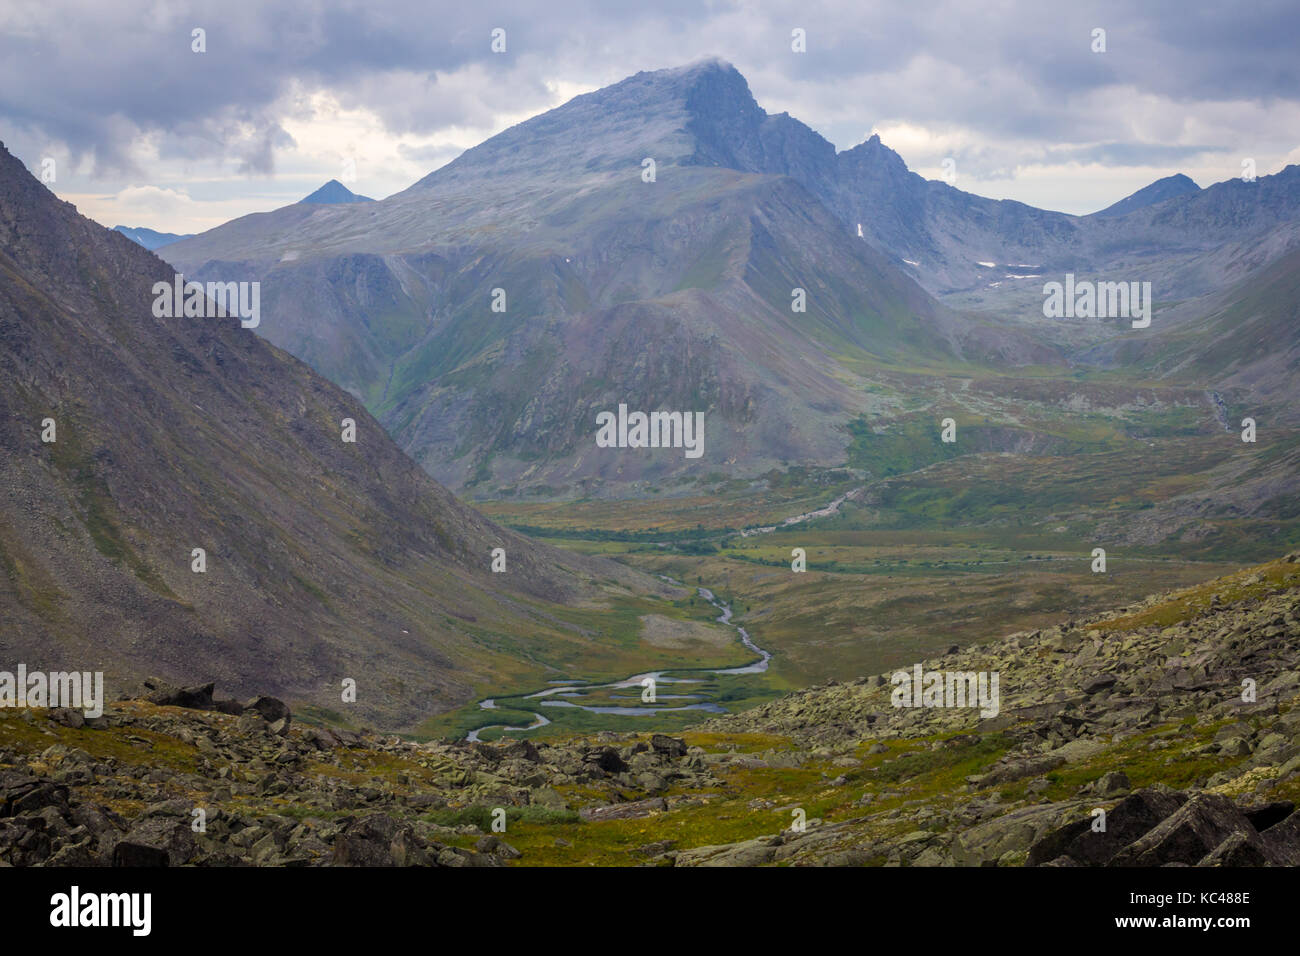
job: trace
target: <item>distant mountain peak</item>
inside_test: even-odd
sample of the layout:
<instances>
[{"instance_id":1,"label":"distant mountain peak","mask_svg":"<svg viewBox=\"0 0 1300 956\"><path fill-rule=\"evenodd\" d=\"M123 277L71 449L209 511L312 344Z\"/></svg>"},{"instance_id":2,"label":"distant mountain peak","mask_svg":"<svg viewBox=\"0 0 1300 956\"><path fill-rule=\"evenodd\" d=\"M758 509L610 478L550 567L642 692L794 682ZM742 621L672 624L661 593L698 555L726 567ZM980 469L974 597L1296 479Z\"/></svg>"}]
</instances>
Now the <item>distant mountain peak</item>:
<instances>
[{"instance_id":1,"label":"distant mountain peak","mask_svg":"<svg viewBox=\"0 0 1300 956\"><path fill-rule=\"evenodd\" d=\"M178 234L162 232L145 227L131 227L119 225L113 227L114 231L121 233L143 247L152 251L186 238L191 238L193 234Z\"/></svg>"},{"instance_id":2,"label":"distant mountain peak","mask_svg":"<svg viewBox=\"0 0 1300 956\"><path fill-rule=\"evenodd\" d=\"M1094 214L1099 217L1110 217L1124 215L1138 209L1158 203L1179 196L1200 191L1200 187L1188 176L1179 173L1157 180L1114 204Z\"/></svg>"},{"instance_id":3,"label":"distant mountain peak","mask_svg":"<svg viewBox=\"0 0 1300 956\"><path fill-rule=\"evenodd\" d=\"M866 174L869 170L878 175L884 175L895 183L914 176L919 180L919 176L909 171L905 162L899 154L884 143L879 134L873 132L869 138L841 154L842 164L847 168L856 170L859 175Z\"/></svg>"},{"instance_id":4,"label":"distant mountain peak","mask_svg":"<svg viewBox=\"0 0 1300 956\"><path fill-rule=\"evenodd\" d=\"M373 202L371 198L353 193L345 186L337 180L332 179L318 189L300 201L300 203L315 204L342 204L366 202Z\"/></svg>"}]
</instances>

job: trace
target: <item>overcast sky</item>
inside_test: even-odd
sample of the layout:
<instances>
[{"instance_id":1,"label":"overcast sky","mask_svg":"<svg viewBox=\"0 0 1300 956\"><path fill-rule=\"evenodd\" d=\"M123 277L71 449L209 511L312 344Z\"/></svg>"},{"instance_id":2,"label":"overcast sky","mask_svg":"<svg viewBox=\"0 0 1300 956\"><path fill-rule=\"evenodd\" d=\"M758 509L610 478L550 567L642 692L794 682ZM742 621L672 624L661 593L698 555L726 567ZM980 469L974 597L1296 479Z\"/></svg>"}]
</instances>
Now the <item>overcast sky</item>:
<instances>
[{"instance_id":1,"label":"overcast sky","mask_svg":"<svg viewBox=\"0 0 1300 956\"><path fill-rule=\"evenodd\" d=\"M877 132L914 170L939 179L945 157L954 158L959 189L1075 213L1093 212L1162 176L1183 171L1203 186L1239 175L1243 158L1253 158L1261 176L1300 160L1300 2L1263 2L986 0L982 3L815 0L772 2L705 0L458 2L411 0L173 2L169 0L0 0L0 140L37 173L44 157L55 159L55 192L104 225L138 225L176 232L199 232L236 216L292 203L354 164L353 190L379 199L396 192L494 133L570 98L630 75L715 55L734 63L768 112L789 111L844 150ZM490 51L492 29L506 30L506 53ZM807 53L792 52L791 31L805 30ZM205 29L207 53L192 52L194 28ZM1093 52L1096 29L1105 30L1105 52Z\"/></svg>"}]
</instances>

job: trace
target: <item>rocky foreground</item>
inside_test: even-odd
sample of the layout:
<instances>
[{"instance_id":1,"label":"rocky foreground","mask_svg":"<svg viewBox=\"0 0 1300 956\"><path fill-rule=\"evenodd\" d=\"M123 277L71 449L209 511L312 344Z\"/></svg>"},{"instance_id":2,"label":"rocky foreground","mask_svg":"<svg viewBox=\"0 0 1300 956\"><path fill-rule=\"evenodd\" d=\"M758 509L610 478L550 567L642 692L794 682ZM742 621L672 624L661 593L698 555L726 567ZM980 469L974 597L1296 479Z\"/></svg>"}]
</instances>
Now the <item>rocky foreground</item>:
<instances>
[{"instance_id":1,"label":"rocky foreground","mask_svg":"<svg viewBox=\"0 0 1300 956\"><path fill-rule=\"evenodd\" d=\"M1300 865L1300 564L1291 557L1113 613L962 650L923 663L924 670L999 672L1001 712L985 719L972 709L892 707L889 674L815 688L703 725L679 739L656 734L488 743L413 742L388 735L295 724L287 707L272 698L219 701L211 685L177 689L152 680L142 698L118 702L93 721L71 710L0 710L0 865L614 865L1280 865Z\"/></svg>"}]
</instances>

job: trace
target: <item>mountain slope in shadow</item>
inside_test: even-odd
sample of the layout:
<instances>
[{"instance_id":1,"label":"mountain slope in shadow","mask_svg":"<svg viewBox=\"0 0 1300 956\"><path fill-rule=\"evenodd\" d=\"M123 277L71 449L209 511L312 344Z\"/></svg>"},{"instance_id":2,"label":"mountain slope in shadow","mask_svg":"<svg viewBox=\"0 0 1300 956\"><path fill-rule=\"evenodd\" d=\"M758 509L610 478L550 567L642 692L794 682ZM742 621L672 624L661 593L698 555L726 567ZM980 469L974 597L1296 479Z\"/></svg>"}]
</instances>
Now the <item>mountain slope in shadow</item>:
<instances>
[{"instance_id":1,"label":"mountain slope in shadow","mask_svg":"<svg viewBox=\"0 0 1300 956\"><path fill-rule=\"evenodd\" d=\"M621 600L658 593L663 585L616 565L561 553L499 528L455 499L404 455L356 400L230 318L155 318L153 285L174 280L174 270L140 246L85 219L39 184L14 157L0 147L0 489L0 638L5 658L38 669L104 670L111 684L154 673L181 681L216 680L232 692L270 692L352 718L402 727L468 700L478 685L507 679L540 680L550 666L599 665L612 642L597 613L566 620L571 606L598 612ZM345 677L358 683L354 709L340 702ZM507 572L489 571L493 548L506 550ZM356 443L342 441L345 418L355 421ZM193 549L205 551L205 572L193 571ZM55 441L42 441L52 419Z\"/></svg>"}]
</instances>

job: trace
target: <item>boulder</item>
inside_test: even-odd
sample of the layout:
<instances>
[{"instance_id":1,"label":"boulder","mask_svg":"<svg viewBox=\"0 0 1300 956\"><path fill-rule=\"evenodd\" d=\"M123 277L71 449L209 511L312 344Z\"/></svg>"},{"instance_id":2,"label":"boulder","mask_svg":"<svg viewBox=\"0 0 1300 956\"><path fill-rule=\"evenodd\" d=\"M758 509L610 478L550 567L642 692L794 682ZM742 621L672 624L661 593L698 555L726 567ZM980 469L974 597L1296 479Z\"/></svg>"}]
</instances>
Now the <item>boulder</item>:
<instances>
[{"instance_id":1,"label":"boulder","mask_svg":"<svg viewBox=\"0 0 1300 956\"><path fill-rule=\"evenodd\" d=\"M1122 771L1112 771L1106 773L1094 783L1092 790L1097 796L1112 796L1128 791L1131 786L1128 776Z\"/></svg>"},{"instance_id":2,"label":"boulder","mask_svg":"<svg viewBox=\"0 0 1300 956\"><path fill-rule=\"evenodd\" d=\"M340 746L340 739L328 729L308 727L303 733L304 741L320 751L330 751Z\"/></svg>"},{"instance_id":3,"label":"boulder","mask_svg":"<svg viewBox=\"0 0 1300 956\"><path fill-rule=\"evenodd\" d=\"M46 779L38 778L16 771L0 770L0 818L39 813L43 808L53 807L62 812L67 812L69 790L68 786Z\"/></svg>"},{"instance_id":4,"label":"boulder","mask_svg":"<svg viewBox=\"0 0 1300 956\"><path fill-rule=\"evenodd\" d=\"M525 739L512 741L507 745L501 748L502 755L509 759L523 760L532 763L541 763L542 759L536 747L531 741Z\"/></svg>"},{"instance_id":5,"label":"boulder","mask_svg":"<svg viewBox=\"0 0 1300 956\"><path fill-rule=\"evenodd\" d=\"M259 716L269 724L274 724L283 720L286 728L291 720L290 710L284 702L276 698L267 696L259 696L246 701L243 706L243 713L247 715L251 714Z\"/></svg>"},{"instance_id":6,"label":"boulder","mask_svg":"<svg viewBox=\"0 0 1300 956\"><path fill-rule=\"evenodd\" d=\"M589 752L584 756L584 761L606 773L614 774L624 772L629 768L617 751L611 747L603 747Z\"/></svg>"},{"instance_id":7,"label":"boulder","mask_svg":"<svg viewBox=\"0 0 1300 956\"><path fill-rule=\"evenodd\" d=\"M178 866L190 862L198 850L190 824L191 819L187 811L184 817L162 815L142 817L135 821L126 835L114 848L113 865L165 865ZM152 849L165 856L167 861L163 863L139 863L121 864L117 862L119 850L124 843L136 848L143 847ZM139 850L133 849L121 852L142 856Z\"/></svg>"},{"instance_id":8,"label":"boulder","mask_svg":"<svg viewBox=\"0 0 1300 956\"><path fill-rule=\"evenodd\" d=\"M1094 695L1112 687L1116 684L1117 680L1116 676L1112 674L1103 674L1089 680L1082 688L1083 692L1088 695Z\"/></svg>"},{"instance_id":9,"label":"boulder","mask_svg":"<svg viewBox=\"0 0 1300 956\"><path fill-rule=\"evenodd\" d=\"M186 687L178 687L156 677L145 678L144 685L146 692L145 699L152 703L162 706L174 706L192 709L213 710L213 693L216 685L211 682L205 684Z\"/></svg>"},{"instance_id":10,"label":"boulder","mask_svg":"<svg viewBox=\"0 0 1300 956\"><path fill-rule=\"evenodd\" d=\"M1195 796L1145 834L1115 854L1109 862L1109 866L1159 866L1179 863L1196 865L1234 834L1239 834L1263 855L1263 842L1247 818L1229 798L1216 793L1205 793ZM1240 856L1246 851L1235 847L1232 852Z\"/></svg>"},{"instance_id":11,"label":"boulder","mask_svg":"<svg viewBox=\"0 0 1300 956\"><path fill-rule=\"evenodd\" d=\"M734 844L698 847L681 851L676 856L676 866L733 867L758 866L772 861L780 844L780 837L767 836Z\"/></svg>"},{"instance_id":12,"label":"boulder","mask_svg":"<svg viewBox=\"0 0 1300 956\"><path fill-rule=\"evenodd\" d=\"M1261 837L1269 857L1278 866L1300 866L1300 812L1292 812L1287 818L1269 827L1262 832Z\"/></svg>"},{"instance_id":13,"label":"boulder","mask_svg":"<svg viewBox=\"0 0 1300 956\"><path fill-rule=\"evenodd\" d=\"M995 766L987 773L977 778L975 785L982 788L1010 782L1032 776L1041 776L1066 763L1065 757L1057 752L1031 757L1017 757L1009 758Z\"/></svg>"},{"instance_id":14,"label":"boulder","mask_svg":"<svg viewBox=\"0 0 1300 956\"><path fill-rule=\"evenodd\" d=\"M1092 807L1082 807L1082 817L1042 835L1029 849L1026 866L1042 865L1064 855L1081 865L1103 865L1109 862L1118 852L1144 835L1179 809L1187 799L1182 793L1162 788L1148 788L1133 793L1107 812L1105 831L1093 832Z\"/></svg>"},{"instance_id":15,"label":"boulder","mask_svg":"<svg viewBox=\"0 0 1300 956\"><path fill-rule=\"evenodd\" d=\"M657 733L651 737L650 744L652 750L657 753L672 758L687 756L688 748L684 740Z\"/></svg>"},{"instance_id":16,"label":"boulder","mask_svg":"<svg viewBox=\"0 0 1300 956\"><path fill-rule=\"evenodd\" d=\"M958 834L952 845L952 859L959 866L995 866L1000 858L1009 852L1024 852L1044 836L1061 826L1065 819L1078 815L1083 808L1078 801L1035 805L1017 809L988 821L975 825Z\"/></svg>"},{"instance_id":17,"label":"boulder","mask_svg":"<svg viewBox=\"0 0 1300 956\"><path fill-rule=\"evenodd\" d=\"M667 803L661 796L649 799L582 809L579 813L580 818L586 821L593 821L613 819L627 819L645 816L653 812L667 810Z\"/></svg>"},{"instance_id":18,"label":"boulder","mask_svg":"<svg viewBox=\"0 0 1300 956\"><path fill-rule=\"evenodd\" d=\"M374 814L352 821L335 840L331 863L336 866L382 867L399 865L394 858L394 843L400 829L397 821L385 814Z\"/></svg>"},{"instance_id":19,"label":"boulder","mask_svg":"<svg viewBox=\"0 0 1300 956\"><path fill-rule=\"evenodd\" d=\"M79 729L85 725L85 717L83 712L77 709L60 707L52 709L49 714L50 719L59 725L75 729Z\"/></svg>"},{"instance_id":20,"label":"boulder","mask_svg":"<svg viewBox=\"0 0 1300 956\"><path fill-rule=\"evenodd\" d=\"M1254 867L1268 865L1270 861L1262 841L1243 832L1234 832L1196 864L1205 867L1225 866L1230 867L1238 867L1249 866Z\"/></svg>"}]
</instances>

